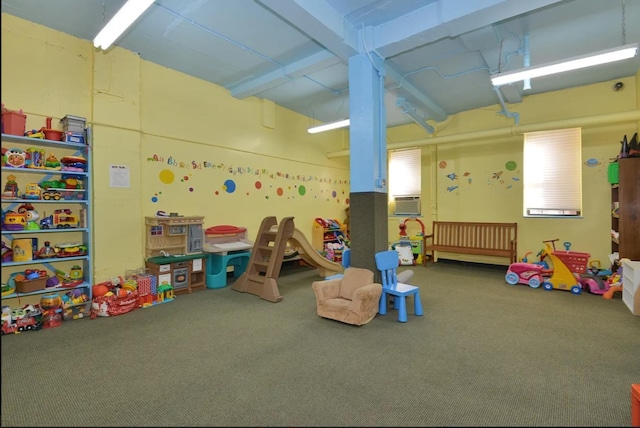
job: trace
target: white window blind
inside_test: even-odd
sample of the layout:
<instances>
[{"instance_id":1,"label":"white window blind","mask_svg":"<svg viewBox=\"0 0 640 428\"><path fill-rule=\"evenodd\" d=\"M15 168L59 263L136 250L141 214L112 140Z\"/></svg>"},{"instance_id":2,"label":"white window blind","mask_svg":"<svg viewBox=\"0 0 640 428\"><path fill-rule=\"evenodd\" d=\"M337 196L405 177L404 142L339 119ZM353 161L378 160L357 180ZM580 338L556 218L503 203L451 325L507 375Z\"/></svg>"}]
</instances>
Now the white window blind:
<instances>
[{"instance_id":1,"label":"white window blind","mask_svg":"<svg viewBox=\"0 0 640 428\"><path fill-rule=\"evenodd\" d=\"M582 213L581 152L581 128L566 129L525 133L524 138L523 163L524 217L580 217Z\"/></svg>"},{"instance_id":2,"label":"white window blind","mask_svg":"<svg viewBox=\"0 0 640 428\"><path fill-rule=\"evenodd\" d=\"M421 192L421 148L414 148L416 149L397 150L389 152L389 192L391 197L402 196L420 196Z\"/></svg>"}]
</instances>

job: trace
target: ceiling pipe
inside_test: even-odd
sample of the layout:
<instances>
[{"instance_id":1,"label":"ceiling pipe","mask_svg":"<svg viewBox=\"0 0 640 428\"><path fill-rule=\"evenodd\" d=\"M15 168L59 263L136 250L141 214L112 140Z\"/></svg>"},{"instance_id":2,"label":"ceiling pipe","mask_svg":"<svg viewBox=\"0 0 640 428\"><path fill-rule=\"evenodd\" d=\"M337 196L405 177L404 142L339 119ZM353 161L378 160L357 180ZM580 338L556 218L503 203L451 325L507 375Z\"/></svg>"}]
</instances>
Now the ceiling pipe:
<instances>
[{"instance_id":1,"label":"ceiling pipe","mask_svg":"<svg viewBox=\"0 0 640 428\"><path fill-rule=\"evenodd\" d=\"M464 133L446 136L396 143L387 144L387 150L394 150L466 141L471 142L475 140L512 136L532 132L575 127L585 127L625 122L632 122L640 120L640 110L633 110L631 111L575 118L544 122L533 124L516 126ZM346 157L350 155L350 150L343 150L327 153L327 159Z\"/></svg>"},{"instance_id":2,"label":"ceiling pipe","mask_svg":"<svg viewBox=\"0 0 640 428\"><path fill-rule=\"evenodd\" d=\"M415 107L403 98L401 97L396 100L396 105L417 124L427 131L428 134L434 134L434 128L426 122L424 118L418 113Z\"/></svg>"},{"instance_id":3,"label":"ceiling pipe","mask_svg":"<svg viewBox=\"0 0 640 428\"><path fill-rule=\"evenodd\" d=\"M501 106L502 108L498 113L514 119L514 123L516 126L519 125L519 120L520 118L519 113L515 112L509 112L507 107L500 89L498 86L493 86L493 88L497 95Z\"/></svg>"}]
</instances>

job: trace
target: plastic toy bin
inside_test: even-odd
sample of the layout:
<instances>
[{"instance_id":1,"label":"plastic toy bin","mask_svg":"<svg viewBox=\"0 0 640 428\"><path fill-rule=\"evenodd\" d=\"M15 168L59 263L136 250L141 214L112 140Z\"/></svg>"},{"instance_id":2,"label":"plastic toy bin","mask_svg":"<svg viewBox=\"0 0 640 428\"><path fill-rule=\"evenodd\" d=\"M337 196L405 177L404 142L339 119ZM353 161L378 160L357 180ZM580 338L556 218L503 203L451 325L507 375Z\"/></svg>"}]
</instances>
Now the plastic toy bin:
<instances>
[{"instance_id":1,"label":"plastic toy bin","mask_svg":"<svg viewBox=\"0 0 640 428\"><path fill-rule=\"evenodd\" d=\"M2 128L2 133L23 136L25 132L26 128L26 115L21 112L3 109L1 114Z\"/></svg>"},{"instance_id":2,"label":"plastic toy bin","mask_svg":"<svg viewBox=\"0 0 640 428\"><path fill-rule=\"evenodd\" d=\"M45 289L46 288L46 284L48 277L44 278L40 278L32 280L19 281L15 281L17 293L27 293Z\"/></svg>"}]
</instances>

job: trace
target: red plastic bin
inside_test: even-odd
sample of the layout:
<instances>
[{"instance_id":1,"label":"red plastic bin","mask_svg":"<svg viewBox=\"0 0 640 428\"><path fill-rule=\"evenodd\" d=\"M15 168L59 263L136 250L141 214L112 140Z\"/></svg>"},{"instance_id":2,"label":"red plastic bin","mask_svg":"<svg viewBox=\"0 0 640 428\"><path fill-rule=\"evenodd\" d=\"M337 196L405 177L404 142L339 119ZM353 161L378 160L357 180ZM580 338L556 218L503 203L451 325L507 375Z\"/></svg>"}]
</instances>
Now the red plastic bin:
<instances>
[{"instance_id":1,"label":"red plastic bin","mask_svg":"<svg viewBox=\"0 0 640 428\"><path fill-rule=\"evenodd\" d=\"M25 132L26 128L26 115L21 112L23 111L14 111L3 108L1 117L2 125L2 133L7 134L23 136Z\"/></svg>"}]
</instances>

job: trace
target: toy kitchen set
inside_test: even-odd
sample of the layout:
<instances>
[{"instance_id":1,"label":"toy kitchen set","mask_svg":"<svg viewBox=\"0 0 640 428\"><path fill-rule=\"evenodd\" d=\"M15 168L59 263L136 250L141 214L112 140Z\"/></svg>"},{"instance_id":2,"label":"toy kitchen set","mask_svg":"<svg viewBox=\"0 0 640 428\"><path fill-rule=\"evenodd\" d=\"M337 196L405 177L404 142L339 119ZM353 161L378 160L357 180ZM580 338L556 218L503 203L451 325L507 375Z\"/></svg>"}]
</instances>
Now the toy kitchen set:
<instances>
[{"instance_id":1,"label":"toy kitchen set","mask_svg":"<svg viewBox=\"0 0 640 428\"><path fill-rule=\"evenodd\" d=\"M204 216L196 216L166 215L160 212L157 216L145 216L146 236L146 246L145 265L150 274L156 276L158 285L169 284L173 287L175 293L191 293L194 289L205 288L206 265L205 261L207 254L203 253L203 230Z\"/></svg>"}]
</instances>

